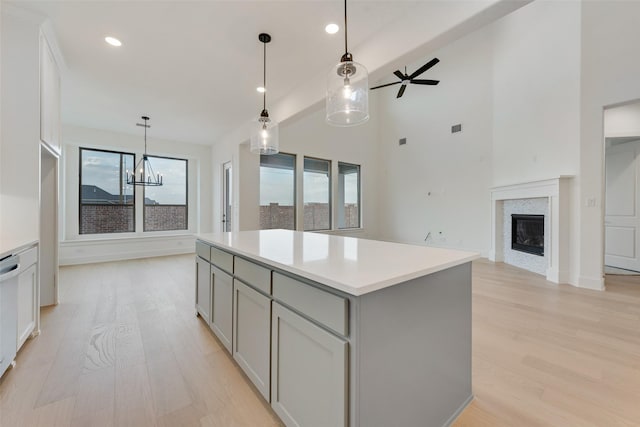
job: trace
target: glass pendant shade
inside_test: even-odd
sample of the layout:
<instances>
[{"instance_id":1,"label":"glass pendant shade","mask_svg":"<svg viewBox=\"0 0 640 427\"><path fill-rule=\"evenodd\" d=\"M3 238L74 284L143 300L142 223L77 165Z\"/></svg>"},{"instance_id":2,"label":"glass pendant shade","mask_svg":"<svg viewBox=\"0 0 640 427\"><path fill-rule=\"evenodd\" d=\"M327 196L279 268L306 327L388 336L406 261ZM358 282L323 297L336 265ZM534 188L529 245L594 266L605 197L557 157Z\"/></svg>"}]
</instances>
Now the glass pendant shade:
<instances>
[{"instance_id":1,"label":"glass pendant shade","mask_svg":"<svg viewBox=\"0 0 640 427\"><path fill-rule=\"evenodd\" d=\"M366 69L362 64L350 61L345 61L338 64L329 72L327 84L326 109L326 120L329 124L337 126L352 126L361 124L365 122L369 119L368 97L368 73Z\"/></svg>"},{"instance_id":2,"label":"glass pendant shade","mask_svg":"<svg viewBox=\"0 0 640 427\"><path fill-rule=\"evenodd\" d=\"M278 124L269 118L261 115L253 127L250 143L250 151L255 154L268 155L279 153L279 133Z\"/></svg>"},{"instance_id":3,"label":"glass pendant shade","mask_svg":"<svg viewBox=\"0 0 640 427\"><path fill-rule=\"evenodd\" d=\"M256 122L253 126L250 139L250 151L255 154L268 155L277 154L279 151L279 137L278 124L270 119L266 106L266 46L271 40L271 36L266 33L261 33L258 37L259 41L263 43L264 60L263 63L263 91L261 91L263 95L263 108Z\"/></svg>"}]
</instances>

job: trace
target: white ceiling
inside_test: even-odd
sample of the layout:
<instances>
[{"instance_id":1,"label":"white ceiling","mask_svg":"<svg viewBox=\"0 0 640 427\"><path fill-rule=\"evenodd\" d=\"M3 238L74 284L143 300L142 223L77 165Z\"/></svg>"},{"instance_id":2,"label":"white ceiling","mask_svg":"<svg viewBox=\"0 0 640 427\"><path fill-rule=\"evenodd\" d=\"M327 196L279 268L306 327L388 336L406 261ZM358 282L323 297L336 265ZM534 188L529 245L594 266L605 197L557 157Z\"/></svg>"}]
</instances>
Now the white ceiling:
<instances>
[{"instance_id":1,"label":"white ceiling","mask_svg":"<svg viewBox=\"0 0 640 427\"><path fill-rule=\"evenodd\" d=\"M307 90L307 86L324 84L323 77L343 54L343 32L330 36L323 31L328 22L337 22L342 28L343 2L330 0L318 1L192 1L21 1L14 4L40 13L50 18L65 64L62 70L62 123L133 134L138 133L135 124L143 114L151 116L150 136L211 145L261 112L262 99L255 89L262 82L262 45L256 38L261 31L271 33L273 40L267 47L267 108ZM349 48L357 61L364 62L358 55L359 50L367 51L368 59L377 51L376 46L388 34L402 30L411 37L406 25L429 27L450 19L449 27L499 1L493 0L458 1L369 1L349 1ZM119 38L124 45L116 49L103 41L107 34ZM393 56L377 62L399 68L402 64L393 64ZM397 56L406 55L408 51L400 44ZM378 50L388 56L389 46Z\"/></svg>"}]
</instances>

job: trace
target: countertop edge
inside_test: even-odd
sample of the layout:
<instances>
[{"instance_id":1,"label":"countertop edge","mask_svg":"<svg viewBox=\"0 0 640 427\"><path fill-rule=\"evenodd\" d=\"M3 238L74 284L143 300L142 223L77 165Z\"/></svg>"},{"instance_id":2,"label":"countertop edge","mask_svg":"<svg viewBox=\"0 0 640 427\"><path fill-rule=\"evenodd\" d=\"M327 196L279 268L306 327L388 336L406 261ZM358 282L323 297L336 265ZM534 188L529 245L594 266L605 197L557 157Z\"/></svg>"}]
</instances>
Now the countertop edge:
<instances>
[{"instance_id":1,"label":"countertop edge","mask_svg":"<svg viewBox=\"0 0 640 427\"><path fill-rule=\"evenodd\" d=\"M232 247L227 246L216 241L213 241L201 235L196 234L196 240L200 240L210 245L222 250L245 257L256 260L264 264L284 271L305 278L357 297L405 282L414 279L435 273L470 262L476 259L480 258L480 254L474 253L468 256L449 262L444 263L437 266L413 271L409 273L385 280L380 281L358 288L354 288L344 283L337 282L324 276L320 276L292 266L279 263L270 259Z\"/></svg>"},{"instance_id":2,"label":"countertop edge","mask_svg":"<svg viewBox=\"0 0 640 427\"><path fill-rule=\"evenodd\" d=\"M34 240L29 240L22 242L15 243L14 241L11 245L6 245L0 253L0 259L5 257L9 255L14 255L25 250L26 249L31 247L39 243L39 240L33 239Z\"/></svg>"}]
</instances>

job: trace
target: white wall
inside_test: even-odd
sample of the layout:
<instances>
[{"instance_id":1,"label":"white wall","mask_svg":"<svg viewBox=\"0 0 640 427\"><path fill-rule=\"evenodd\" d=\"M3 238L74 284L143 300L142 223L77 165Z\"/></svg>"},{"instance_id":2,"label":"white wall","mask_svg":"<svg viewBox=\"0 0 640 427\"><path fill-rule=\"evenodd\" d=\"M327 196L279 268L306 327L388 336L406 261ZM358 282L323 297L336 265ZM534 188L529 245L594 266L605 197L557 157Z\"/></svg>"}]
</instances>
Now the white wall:
<instances>
[{"instance_id":1,"label":"white wall","mask_svg":"<svg viewBox=\"0 0 640 427\"><path fill-rule=\"evenodd\" d=\"M62 202L64 223L63 238L60 251L60 264L71 264L193 252L195 239L193 233L211 232L211 196L212 192L211 159L211 147L183 142L169 141L148 137L148 154L188 159L188 230L160 232L142 232L142 209L136 209L136 233L88 235L80 235L78 213L79 181L79 147L134 152L138 160L144 151L143 135L129 135L93 129L70 126L63 126L64 148L62 182L64 198ZM142 194L137 191L139 198L137 206L141 206Z\"/></svg>"},{"instance_id":2,"label":"white wall","mask_svg":"<svg viewBox=\"0 0 640 427\"><path fill-rule=\"evenodd\" d=\"M580 2L553 1L549 2L534 2L514 12L494 24L493 85L493 186L499 186L552 178L562 175L577 175L579 170L580 115Z\"/></svg>"},{"instance_id":3,"label":"white wall","mask_svg":"<svg viewBox=\"0 0 640 427\"><path fill-rule=\"evenodd\" d=\"M604 139L603 108L634 100L640 99L640 57L638 53L638 41L640 37L640 2L615 1L587 2L582 3L581 97L580 204L580 285L598 288L603 287L604 241ZM587 199L596 199L596 206L590 207L586 206Z\"/></svg>"},{"instance_id":4,"label":"white wall","mask_svg":"<svg viewBox=\"0 0 640 427\"><path fill-rule=\"evenodd\" d=\"M572 175L576 177L572 180L570 209L572 220L570 226L570 283L578 285L579 211L578 187L580 180L580 66L581 2L553 2L534 2L514 12L494 24L493 119L493 186L506 185L553 178L563 175Z\"/></svg>"},{"instance_id":5,"label":"white wall","mask_svg":"<svg viewBox=\"0 0 640 427\"><path fill-rule=\"evenodd\" d=\"M489 190L491 179L492 94L491 75L491 46L490 31L482 30L407 66L409 74L433 57L437 57L442 61L419 78L442 80L438 86L409 85L402 98L396 99L398 85L374 91L379 109L378 127L380 150L379 162L380 216L380 235L381 239L445 247L461 248L487 253L490 246L490 207ZM463 132L451 134L451 125L462 124ZM407 138L407 145L398 146L398 138ZM396 77L389 76L384 82L392 81Z\"/></svg>"},{"instance_id":6,"label":"white wall","mask_svg":"<svg viewBox=\"0 0 640 427\"><path fill-rule=\"evenodd\" d=\"M0 207L0 237L3 242L14 242L20 244L39 239L39 161L40 157L39 144L40 119L39 100L39 27L41 20L37 17L19 11L19 9L4 7L2 13L2 58L1 85L2 135L0 175L2 203Z\"/></svg>"}]
</instances>

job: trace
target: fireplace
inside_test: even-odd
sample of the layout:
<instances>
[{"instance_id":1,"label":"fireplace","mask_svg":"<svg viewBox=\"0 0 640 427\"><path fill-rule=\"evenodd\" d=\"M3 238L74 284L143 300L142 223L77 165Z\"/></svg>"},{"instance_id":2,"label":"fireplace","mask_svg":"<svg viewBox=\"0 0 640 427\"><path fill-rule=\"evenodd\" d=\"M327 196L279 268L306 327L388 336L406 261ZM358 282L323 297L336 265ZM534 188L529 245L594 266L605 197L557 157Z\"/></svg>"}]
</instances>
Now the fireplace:
<instances>
[{"instance_id":1,"label":"fireplace","mask_svg":"<svg viewBox=\"0 0 640 427\"><path fill-rule=\"evenodd\" d=\"M527 215L511 214L512 221L511 248L514 250L541 256L544 256L544 215Z\"/></svg>"}]
</instances>

